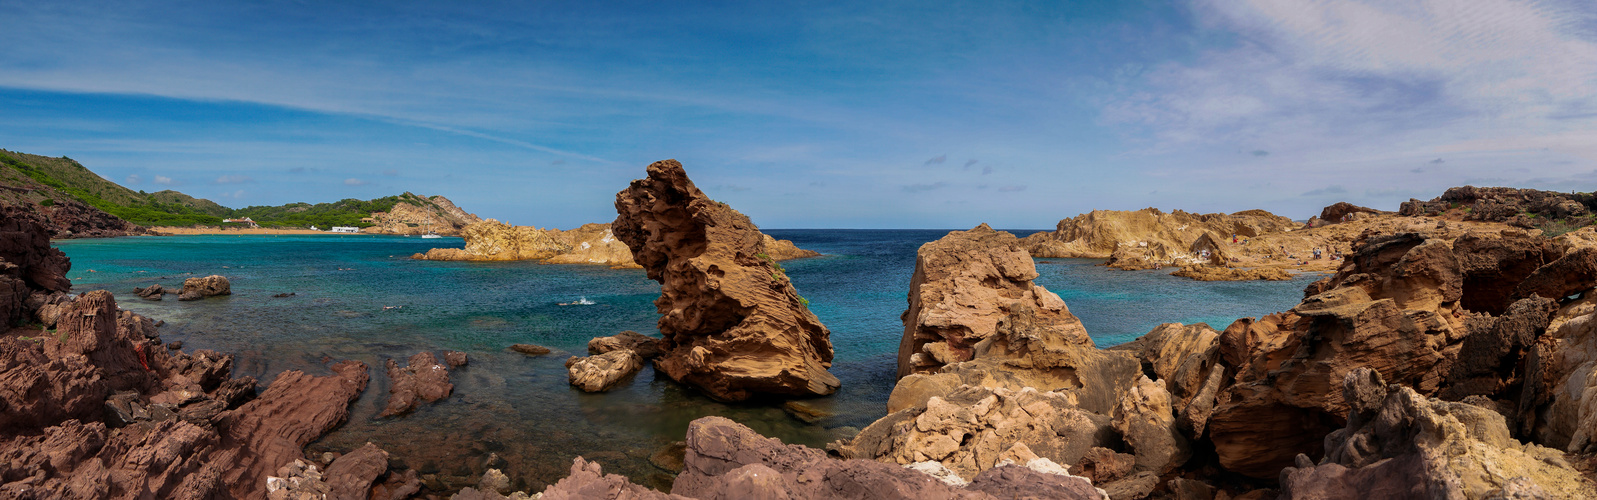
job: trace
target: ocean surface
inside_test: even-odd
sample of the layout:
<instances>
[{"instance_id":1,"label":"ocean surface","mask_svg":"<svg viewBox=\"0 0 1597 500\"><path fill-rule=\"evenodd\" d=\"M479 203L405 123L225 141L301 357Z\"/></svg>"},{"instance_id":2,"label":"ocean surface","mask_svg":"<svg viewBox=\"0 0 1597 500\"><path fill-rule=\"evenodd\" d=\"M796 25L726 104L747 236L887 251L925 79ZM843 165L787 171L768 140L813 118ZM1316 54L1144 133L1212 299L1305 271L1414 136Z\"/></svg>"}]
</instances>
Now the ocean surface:
<instances>
[{"instance_id":1,"label":"ocean surface","mask_svg":"<svg viewBox=\"0 0 1597 500\"><path fill-rule=\"evenodd\" d=\"M266 384L285 369L323 375L332 360L357 359L372 366L372 381L347 423L310 447L312 453L349 451L370 441L387 450L395 461L450 489L473 484L488 467L503 469L519 489L537 490L567 474L572 458L581 455L642 484L666 488L671 477L650 463L649 456L683 437L690 420L709 415L726 416L786 442L818 446L849 435L885 414L884 405L894 383L896 354L917 247L947 234L946 230L768 230L771 235L826 254L821 257L784 262L789 277L830 332L836 354L832 370L843 383L838 394L805 402L833 415L811 425L789 415L778 402L716 403L645 368L630 382L609 393L587 394L569 387L563 361L570 355L584 355L587 340L631 329L658 337L653 301L660 288L641 271L527 262L477 263L411 260L409 255L439 246L462 247L462 240L359 235L134 237L55 241L71 259L74 290L109 289L122 307L164 322L163 340L184 342L184 350L210 349L235 355L235 376L251 374ZM1283 282L1197 282L1154 271L1118 271L1087 259L1038 259L1039 283L1061 296L1102 348L1128 341L1165 322L1205 322L1220 330L1238 317L1257 316L1294 307L1313 275ZM406 416L377 419L389 389L382 362L445 349L468 352L471 364L453 373L454 395ZM179 289L184 278L218 273L231 279L233 296L191 302L139 300L131 291L153 283ZM505 350L514 343L535 343L556 351L535 358ZM585 296L595 305L560 306Z\"/></svg>"}]
</instances>

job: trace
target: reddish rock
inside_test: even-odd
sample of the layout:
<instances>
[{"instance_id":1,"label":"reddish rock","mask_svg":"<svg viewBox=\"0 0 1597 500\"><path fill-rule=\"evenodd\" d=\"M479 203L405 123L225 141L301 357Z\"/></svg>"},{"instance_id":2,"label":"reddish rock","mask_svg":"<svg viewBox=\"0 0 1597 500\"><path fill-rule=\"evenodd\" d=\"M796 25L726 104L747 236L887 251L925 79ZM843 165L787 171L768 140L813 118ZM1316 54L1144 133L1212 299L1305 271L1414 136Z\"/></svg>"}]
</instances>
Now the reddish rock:
<instances>
[{"instance_id":1,"label":"reddish rock","mask_svg":"<svg viewBox=\"0 0 1597 500\"><path fill-rule=\"evenodd\" d=\"M385 417L405 414L411 412L422 402L435 402L449 396L453 389L453 384L449 382L449 371L447 366L438 362L431 352L421 352L409 358L407 367L402 368L392 359L386 360L385 367L391 381L389 401L378 417Z\"/></svg>"},{"instance_id":2,"label":"reddish rock","mask_svg":"<svg viewBox=\"0 0 1597 500\"><path fill-rule=\"evenodd\" d=\"M327 482L330 498L340 498L359 499L369 497L374 481L387 472L389 465L389 454L370 442L362 447L341 456L328 465L323 476Z\"/></svg>"},{"instance_id":3,"label":"reddish rock","mask_svg":"<svg viewBox=\"0 0 1597 500\"><path fill-rule=\"evenodd\" d=\"M0 321L9 326L22 319L31 319L23 303L35 292L67 292L70 288L70 281L64 276L70 268L70 263L63 252L49 245L51 235L46 226L21 209L14 207L0 207Z\"/></svg>"},{"instance_id":4,"label":"reddish rock","mask_svg":"<svg viewBox=\"0 0 1597 500\"><path fill-rule=\"evenodd\" d=\"M456 368L468 365L468 357L466 353L458 351L444 351L444 358L449 367Z\"/></svg>"},{"instance_id":5,"label":"reddish rock","mask_svg":"<svg viewBox=\"0 0 1597 500\"><path fill-rule=\"evenodd\" d=\"M764 236L746 216L706 196L689 180L680 163L668 160L649 165L647 178L633 181L630 187L617 194L615 206L619 215L612 226L614 235L629 246L635 260L651 278L662 283L661 296L654 302L661 315L658 326L664 337L664 354L655 360L655 367L672 379L697 387L715 399L734 401L760 394L811 396L832 394L840 384L829 371L833 353L828 331L808 309L775 260L768 255Z\"/></svg>"},{"instance_id":6,"label":"reddish rock","mask_svg":"<svg viewBox=\"0 0 1597 500\"><path fill-rule=\"evenodd\" d=\"M1327 223L1337 223L1342 221L1345 216L1358 213L1377 214L1385 214L1390 213L1379 210L1355 205L1345 202L1339 202L1324 208L1318 219Z\"/></svg>"},{"instance_id":7,"label":"reddish rock","mask_svg":"<svg viewBox=\"0 0 1597 500\"><path fill-rule=\"evenodd\" d=\"M623 476L612 474L604 474L599 463L586 461L580 456L573 460L569 475L545 489L540 498L544 500L690 500L686 497L673 494L667 494L631 483ZM490 495L474 490L468 495L454 497L461 500L470 500L474 498L504 498L497 495Z\"/></svg>"}]
</instances>

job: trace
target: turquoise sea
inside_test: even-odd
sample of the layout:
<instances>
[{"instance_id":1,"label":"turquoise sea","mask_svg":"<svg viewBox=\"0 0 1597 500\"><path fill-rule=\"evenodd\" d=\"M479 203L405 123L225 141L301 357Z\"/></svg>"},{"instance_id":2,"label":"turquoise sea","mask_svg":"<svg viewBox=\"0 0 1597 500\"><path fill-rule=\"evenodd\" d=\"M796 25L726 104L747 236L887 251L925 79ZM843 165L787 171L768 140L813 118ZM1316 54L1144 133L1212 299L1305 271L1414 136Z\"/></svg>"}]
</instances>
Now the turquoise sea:
<instances>
[{"instance_id":1,"label":"turquoise sea","mask_svg":"<svg viewBox=\"0 0 1597 500\"><path fill-rule=\"evenodd\" d=\"M563 362L568 355L584 355L587 340L629 329L657 336L653 304L660 288L641 271L526 262L482 263L416 261L407 257L436 246L463 246L459 238L431 239L367 235L139 237L56 241L72 261L73 290L111 289L122 307L164 322L163 339L183 341L185 350L210 349L236 355L235 375L253 375L265 383L286 369L325 374L329 360L358 359L373 367L372 383L353 409L349 422L311 446L311 452L344 452L374 441L396 461L453 488L470 485L489 467L502 469L522 489L537 489L566 475L573 457L581 455L643 484L663 486L670 481L647 457L683 436L689 421L705 415L726 415L770 436L815 447L849 434L881 417L894 381L896 354L916 248L947 233L943 230L767 230L825 256L783 263L790 277L831 333L836 354L833 371L844 384L836 395L807 402L834 415L810 425L786 414L779 403L720 404L645 370L621 388L604 394L586 394L569 387ZM1120 272L1086 259L1038 259L1039 283L1060 295L1102 347L1125 342L1164 322L1206 322L1220 330L1238 317L1261 315L1294 307L1313 275L1284 282L1195 282L1154 271ZM451 376L456 388L452 397L403 417L376 419L388 394L383 360L443 349L466 351L471 363ZM232 281L233 296L192 302L139 300L131 290L153 283L179 288L185 277L222 274ZM556 350L551 356L529 357L504 349L513 343L535 343ZM582 296L597 303L589 306L559 306Z\"/></svg>"}]
</instances>

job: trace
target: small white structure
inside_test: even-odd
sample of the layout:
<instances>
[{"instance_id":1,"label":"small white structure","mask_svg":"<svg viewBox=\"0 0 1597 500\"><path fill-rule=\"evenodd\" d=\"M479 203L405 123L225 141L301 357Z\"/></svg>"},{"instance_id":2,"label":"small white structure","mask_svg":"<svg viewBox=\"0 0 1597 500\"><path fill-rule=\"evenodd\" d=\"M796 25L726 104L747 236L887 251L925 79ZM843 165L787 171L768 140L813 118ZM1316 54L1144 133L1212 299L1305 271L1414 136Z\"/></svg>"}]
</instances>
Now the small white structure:
<instances>
[{"instance_id":1,"label":"small white structure","mask_svg":"<svg viewBox=\"0 0 1597 500\"><path fill-rule=\"evenodd\" d=\"M239 219L225 219L221 222L226 223L242 224L252 228L260 227L250 218L246 217Z\"/></svg>"},{"instance_id":2,"label":"small white structure","mask_svg":"<svg viewBox=\"0 0 1597 500\"><path fill-rule=\"evenodd\" d=\"M355 227L343 226L335 226L330 229L330 232L337 233L359 233L359 228Z\"/></svg>"}]
</instances>

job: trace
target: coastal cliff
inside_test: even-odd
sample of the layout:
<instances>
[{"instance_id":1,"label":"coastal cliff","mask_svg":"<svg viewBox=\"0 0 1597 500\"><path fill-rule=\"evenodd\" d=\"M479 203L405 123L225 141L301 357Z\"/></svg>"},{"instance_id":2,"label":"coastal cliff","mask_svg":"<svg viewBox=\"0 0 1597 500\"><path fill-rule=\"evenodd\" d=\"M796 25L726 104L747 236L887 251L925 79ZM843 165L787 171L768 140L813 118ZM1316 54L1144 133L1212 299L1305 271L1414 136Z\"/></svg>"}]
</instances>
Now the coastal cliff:
<instances>
[{"instance_id":1,"label":"coastal cliff","mask_svg":"<svg viewBox=\"0 0 1597 500\"><path fill-rule=\"evenodd\" d=\"M413 255L414 259L453 261L486 261L541 260L548 263L605 265L614 268L640 268L627 245L616 238L609 223L590 223L571 230L543 229L530 226L512 226L492 219L466 226L459 234L465 241L464 249L438 248ZM766 255L777 261L820 256L818 252L797 248L790 240L778 240L763 234Z\"/></svg>"},{"instance_id":2,"label":"coastal cliff","mask_svg":"<svg viewBox=\"0 0 1597 500\"><path fill-rule=\"evenodd\" d=\"M90 238L150 234L147 228L134 224L78 200L69 194L38 179L53 180L32 163L42 160L56 160L0 150L0 206L13 209L9 217L27 217L46 229L52 238Z\"/></svg>"},{"instance_id":3,"label":"coastal cliff","mask_svg":"<svg viewBox=\"0 0 1597 500\"><path fill-rule=\"evenodd\" d=\"M810 310L765 247L766 237L745 215L704 195L690 180L679 162L667 159L647 166L648 177L635 181L615 197L618 216L613 225L615 237L625 243L650 278L661 283L661 295L654 303L662 316L657 324L664 337L663 354L654 361L655 368L673 379L694 386L717 400L738 401L762 394L788 396L816 396L834 393L841 383L829 371L833 354L828 330Z\"/></svg>"}]
</instances>

